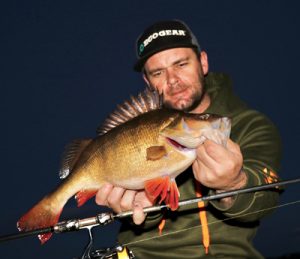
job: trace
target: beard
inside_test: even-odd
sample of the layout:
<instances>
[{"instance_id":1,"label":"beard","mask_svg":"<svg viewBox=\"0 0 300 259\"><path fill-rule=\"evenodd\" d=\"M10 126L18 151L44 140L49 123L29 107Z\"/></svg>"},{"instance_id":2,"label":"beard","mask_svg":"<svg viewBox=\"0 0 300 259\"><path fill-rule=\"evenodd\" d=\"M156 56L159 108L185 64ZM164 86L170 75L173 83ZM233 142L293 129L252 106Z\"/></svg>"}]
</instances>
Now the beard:
<instances>
[{"instance_id":1,"label":"beard","mask_svg":"<svg viewBox=\"0 0 300 259\"><path fill-rule=\"evenodd\" d=\"M194 90L188 100L184 99L183 98L181 103L181 97L179 96L177 101L180 105L176 106L170 101L166 100L165 99L163 103L164 107L171 109L180 110L180 111L189 112L193 110L199 106L202 101L206 91L205 82L203 74L200 71L199 75L199 79L195 86L190 86L180 85L176 87L176 90L168 90L168 95L172 97L173 93L173 92L182 90L190 88Z\"/></svg>"}]
</instances>

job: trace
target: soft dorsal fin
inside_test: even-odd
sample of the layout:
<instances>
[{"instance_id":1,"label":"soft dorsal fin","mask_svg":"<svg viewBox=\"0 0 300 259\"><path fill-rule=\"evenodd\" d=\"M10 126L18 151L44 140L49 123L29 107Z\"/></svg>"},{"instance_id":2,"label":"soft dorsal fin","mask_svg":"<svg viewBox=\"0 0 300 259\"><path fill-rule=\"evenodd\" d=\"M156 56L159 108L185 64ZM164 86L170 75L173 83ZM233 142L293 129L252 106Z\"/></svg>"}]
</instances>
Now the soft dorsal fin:
<instances>
[{"instance_id":1,"label":"soft dorsal fin","mask_svg":"<svg viewBox=\"0 0 300 259\"><path fill-rule=\"evenodd\" d=\"M112 113L109 116L101 126L97 130L97 135L102 135L114 128L138 116L138 115L146 113L150 111L160 109L162 106L162 96L155 90L152 91L147 88L136 97L131 96L130 101L125 101L122 105L118 105L116 110Z\"/></svg>"},{"instance_id":2,"label":"soft dorsal fin","mask_svg":"<svg viewBox=\"0 0 300 259\"><path fill-rule=\"evenodd\" d=\"M73 141L65 147L65 151L64 151L62 160L61 164L61 168L59 172L59 177L62 179L66 178L69 175L73 168L80 155L85 148L92 140L93 139L78 139Z\"/></svg>"}]
</instances>

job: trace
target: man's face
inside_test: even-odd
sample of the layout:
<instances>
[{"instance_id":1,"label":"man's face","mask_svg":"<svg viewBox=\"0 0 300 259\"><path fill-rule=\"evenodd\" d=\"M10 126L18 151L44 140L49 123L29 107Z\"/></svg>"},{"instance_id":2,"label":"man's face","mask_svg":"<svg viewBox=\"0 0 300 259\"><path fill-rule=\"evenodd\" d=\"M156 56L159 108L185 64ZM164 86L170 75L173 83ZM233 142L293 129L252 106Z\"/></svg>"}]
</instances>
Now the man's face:
<instances>
[{"instance_id":1,"label":"man's face","mask_svg":"<svg viewBox=\"0 0 300 259\"><path fill-rule=\"evenodd\" d=\"M169 49L155 54L147 60L144 67L145 71L145 75L144 78L149 85L157 89L161 93L163 93L164 101L164 105L167 107L179 110L190 111L196 108L202 101L204 94L204 76L208 71L208 66L206 53L201 53L200 60L191 48L175 48L173 49ZM206 57L203 59L203 55Z\"/></svg>"}]
</instances>

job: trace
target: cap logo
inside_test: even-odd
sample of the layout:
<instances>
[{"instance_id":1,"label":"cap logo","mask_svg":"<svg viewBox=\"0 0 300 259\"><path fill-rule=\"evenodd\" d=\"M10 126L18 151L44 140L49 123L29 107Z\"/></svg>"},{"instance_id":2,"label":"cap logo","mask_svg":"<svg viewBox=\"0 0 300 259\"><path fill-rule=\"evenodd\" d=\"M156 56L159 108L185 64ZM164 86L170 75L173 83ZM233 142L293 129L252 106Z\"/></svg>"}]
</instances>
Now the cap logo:
<instances>
[{"instance_id":1,"label":"cap logo","mask_svg":"<svg viewBox=\"0 0 300 259\"><path fill-rule=\"evenodd\" d=\"M172 29L174 30L162 30L158 32L155 32L152 34L140 44L139 49L139 54L141 54L144 50L146 46L154 40L158 38L158 37L173 36L186 36L186 31L184 30L178 30Z\"/></svg>"}]
</instances>

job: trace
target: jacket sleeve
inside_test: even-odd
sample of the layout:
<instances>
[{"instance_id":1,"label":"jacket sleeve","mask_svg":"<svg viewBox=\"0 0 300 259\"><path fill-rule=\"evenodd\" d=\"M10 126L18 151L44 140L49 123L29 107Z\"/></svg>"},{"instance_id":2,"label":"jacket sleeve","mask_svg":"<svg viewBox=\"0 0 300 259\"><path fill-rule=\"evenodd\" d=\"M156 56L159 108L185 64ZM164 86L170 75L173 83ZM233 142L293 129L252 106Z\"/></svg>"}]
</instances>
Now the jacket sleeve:
<instances>
[{"instance_id":1,"label":"jacket sleeve","mask_svg":"<svg viewBox=\"0 0 300 259\"><path fill-rule=\"evenodd\" d=\"M233 118L233 130L231 136L232 140L239 144L243 155L243 169L247 176L247 183L245 187L249 187L272 182L279 180L277 173L279 171L281 154L281 143L278 131L272 122L263 115L262 114L252 110L247 110ZM212 201L211 203L215 208L224 213L225 216L233 218L240 221L248 222L257 220L272 212L274 207L277 205L280 191L279 189L271 189L264 191L260 191L252 193L238 195L234 197L234 201L230 207L224 207L219 201Z\"/></svg>"}]
</instances>

